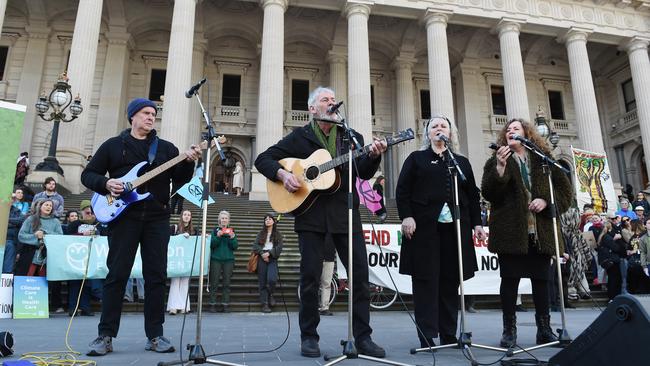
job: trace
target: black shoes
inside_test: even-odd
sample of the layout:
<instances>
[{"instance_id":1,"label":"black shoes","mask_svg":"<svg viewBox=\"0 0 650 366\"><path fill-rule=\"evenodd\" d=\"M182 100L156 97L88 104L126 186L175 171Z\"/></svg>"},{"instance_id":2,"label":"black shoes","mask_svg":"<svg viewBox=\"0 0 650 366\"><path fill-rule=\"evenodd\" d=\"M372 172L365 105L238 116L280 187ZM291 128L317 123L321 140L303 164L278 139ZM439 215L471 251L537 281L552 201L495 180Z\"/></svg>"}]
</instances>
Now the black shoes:
<instances>
[{"instance_id":1,"label":"black shoes","mask_svg":"<svg viewBox=\"0 0 650 366\"><path fill-rule=\"evenodd\" d=\"M506 348L512 348L516 344L517 338L516 315L509 316L504 314L503 317L503 330L502 337L500 341L500 346Z\"/></svg>"},{"instance_id":2,"label":"black shoes","mask_svg":"<svg viewBox=\"0 0 650 366\"><path fill-rule=\"evenodd\" d=\"M320 310L319 313L321 316L331 316L335 315L328 309L324 309L326 310Z\"/></svg>"},{"instance_id":3,"label":"black shoes","mask_svg":"<svg viewBox=\"0 0 650 366\"><path fill-rule=\"evenodd\" d=\"M440 337L440 341L441 345L458 344L458 340L456 336L452 334L441 334Z\"/></svg>"},{"instance_id":4,"label":"black shoes","mask_svg":"<svg viewBox=\"0 0 650 366\"><path fill-rule=\"evenodd\" d=\"M421 348L437 347L435 341L431 338L423 339L425 338L420 338L420 344Z\"/></svg>"},{"instance_id":5,"label":"black shoes","mask_svg":"<svg viewBox=\"0 0 650 366\"><path fill-rule=\"evenodd\" d=\"M313 339L309 338L311 339L306 339L302 340L301 345L301 355L305 357L309 357L313 358L320 357L321 355L320 349L317 340Z\"/></svg>"},{"instance_id":6,"label":"black shoes","mask_svg":"<svg viewBox=\"0 0 650 366\"><path fill-rule=\"evenodd\" d=\"M360 341L356 341L355 344L358 353L361 354L377 358L384 358L386 354L384 349L376 344L369 338Z\"/></svg>"},{"instance_id":7,"label":"black shoes","mask_svg":"<svg viewBox=\"0 0 650 366\"><path fill-rule=\"evenodd\" d=\"M268 304L264 303L263 305L262 303L262 307L261 311L264 313L271 313L272 311Z\"/></svg>"},{"instance_id":8,"label":"black shoes","mask_svg":"<svg viewBox=\"0 0 650 366\"><path fill-rule=\"evenodd\" d=\"M537 327L536 342L537 345L558 341L557 337L550 326L550 314L535 314L536 323Z\"/></svg>"}]
</instances>

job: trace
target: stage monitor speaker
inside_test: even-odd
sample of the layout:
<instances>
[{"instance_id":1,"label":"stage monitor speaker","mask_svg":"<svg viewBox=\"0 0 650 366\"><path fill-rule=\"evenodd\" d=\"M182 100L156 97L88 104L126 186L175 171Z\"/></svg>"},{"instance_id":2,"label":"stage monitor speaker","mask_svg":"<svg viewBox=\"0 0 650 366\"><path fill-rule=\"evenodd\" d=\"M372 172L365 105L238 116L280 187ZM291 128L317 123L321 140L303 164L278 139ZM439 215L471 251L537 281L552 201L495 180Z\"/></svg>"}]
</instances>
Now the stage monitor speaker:
<instances>
[{"instance_id":1,"label":"stage monitor speaker","mask_svg":"<svg viewBox=\"0 0 650 366\"><path fill-rule=\"evenodd\" d=\"M548 365L555 366L609 366L613 365L624 366L650 365L650 355L648 351L650 336L650 318L648 314L650 310L650 296L618 295L608 306L593 323L580 334L576 339L560 352L550 359Z\"/></svg>"}]
</instances>

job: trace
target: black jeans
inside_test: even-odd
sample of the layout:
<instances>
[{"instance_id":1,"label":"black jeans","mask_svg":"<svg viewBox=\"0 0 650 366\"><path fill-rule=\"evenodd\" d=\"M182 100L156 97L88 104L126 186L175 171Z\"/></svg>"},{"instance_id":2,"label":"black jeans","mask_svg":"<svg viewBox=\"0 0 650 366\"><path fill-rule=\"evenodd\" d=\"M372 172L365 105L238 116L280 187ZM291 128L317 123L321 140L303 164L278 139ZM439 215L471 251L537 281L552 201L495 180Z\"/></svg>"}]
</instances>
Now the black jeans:
<instances>
[{"instance_id":1,"label":"black jeans","mask_svg":"<svg viewBox=\"0 0 650 366\"><path fill-rule=\"evenodd\" d=\"M310 339L319 339L317 328L320 320L318 291L320 286L320 280L322 268L325 238L326 233L308 232L298 232L301 259L300 266L300 295L301 301L299 313L299 323L301 330L301 340ZM368 264L365 244L362 233L353 233L353 334L356 341L360 341L370 338L372 330L369 324L369 305ZM348 234L332 234L332 238L338 254L341 260L348 271Z\"/></svg>"},{"instance_id":2,"label":"black jeans","mask_svg":"<svg viewBox=\"0 0 650 366\"><path fill-rule=\"evenodd\" d=\"M116 337L118 333L122 308L122 300L124 296L126 284L131 272L139 244L141 244L142 269L146 294L144 306L145 328L146 336L150 339L163 335L163 328L166 297L165 297L167 270L167 257L169 237L169 218L153 221L139 221L128 218L122 218L110 224L108 237L109 249L107 259L108 274L103 287L102 312L101 318L98 328L99 335Z\"/></svg>"},{"instance_id":3,"label":"black jeans","mask_svg":"<svg viewBox=\"0 0 650 366\"><path fill-rule=\"evenodd\" d=\"M501 303L503 314L507 316L512 316L516 315L516 301L520 279L521 278L502 278L501 280L500 291ZM533 298L536 314L543 315L549 315L549 281L544 279L530 279L531 281Z\"/></svg>"}]
</instances>

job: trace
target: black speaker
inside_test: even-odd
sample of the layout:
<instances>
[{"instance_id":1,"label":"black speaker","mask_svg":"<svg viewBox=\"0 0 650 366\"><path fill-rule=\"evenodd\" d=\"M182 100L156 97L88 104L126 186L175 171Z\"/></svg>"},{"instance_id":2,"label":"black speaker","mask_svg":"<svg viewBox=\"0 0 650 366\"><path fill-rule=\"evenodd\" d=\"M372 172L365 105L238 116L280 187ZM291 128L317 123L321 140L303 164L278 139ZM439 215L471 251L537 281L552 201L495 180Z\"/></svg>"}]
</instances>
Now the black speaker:
<instances>
[{"instance_id":1,"label":"black speaker","mask_svg":"<svg viewBox=\"0 0 650 366\"><path fill-rule=\"evenodd\" d=\"M606 366L617 365L621 366L650 365L650 354L648 350L650 335L650 318L648 314L650 310L650 296L619 295L615 298L593 323L587 328L571 343L564 349L550 359L548 364L552 366L580 366L584 365L595 366Z\"/></svg>"}]
</instances>

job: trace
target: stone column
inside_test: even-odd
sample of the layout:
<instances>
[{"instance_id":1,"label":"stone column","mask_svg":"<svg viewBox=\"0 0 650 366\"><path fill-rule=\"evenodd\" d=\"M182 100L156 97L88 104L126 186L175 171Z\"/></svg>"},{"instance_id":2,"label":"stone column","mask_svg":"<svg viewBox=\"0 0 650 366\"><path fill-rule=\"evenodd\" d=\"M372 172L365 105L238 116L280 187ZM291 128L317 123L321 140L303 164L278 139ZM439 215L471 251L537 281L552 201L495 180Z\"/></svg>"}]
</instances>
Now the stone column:
<instances>
[{"instance_id":1,"label":"stone column","mask_svg":"<svg viewBox=\"0 0 650 366\"><path fill-rule=\"evenodd\" d=\"M100 95L94 138L94 147L95 151L104 141L111 137L115 136L125 127L126 121L126 87L128 76L130 34L126 33L125 28L120 31L113 31L106 34L108 41L108 45Z\"/></svg>"},{"instance_id":2,"label":"stone column","mask_svg":"<svg viewBox=\"0 0 650 366\"><path fill-rule=\"evenodd\" d=\"M599 118L598 109L586 45L589 32L584 30L574 29L570 29L564 37L567 49L571 80L572 92L574 100L578 135L582 148L589 151L600 152L605 152Z\"/></svg>"},{"instance_id":3,"label":"stone column","mask_svg":"<svg viewBox=\"0 0 650 366\"><path fill-rule=\"evenodd\" d=\"M453 98L452 93L451 78L446 30L448 19L448 15L444 13L433 11L428 11L425 17L427 34L428 66L431 114L441 114L447 117L451 120L454 120Z\"/></svg>"},{"instance_id":4,"label":"stone column","mask_svg":"<svg viewBox=\"0 0 650 366\"><path fill-rule=\"evenodd\" d=\"M80 96L84 112L73 122L61 124L57 149L57 157L66 177L65 182L58 182L74 193L79 193L85 189L81 184L79 177L84 166L87 152L85 148L86 143L93 136L87 136L88 122L91 116L92 96L100 26L103 4L103 0L80 0L76 17L68 69L68 75L73 96Z\"/></svg>"},{"instance_id":5,"label":"stone column","mask_svg":"<svg viewBox=\"0 0 650 366\"><path fill-rule=\"evenodd\" d=\"M522 118L529 121L531 120L526 89L526 84L519 40L520 27L520 23L510 20L502 19L497 27L499 37L504 86L508 119L517 118Z\"/></svg>"},{"instance_id":6,"label":"stone column","mask_svg":"<svg viewBox=\"0 0 650 366\"><path fill-rule=\"evenodd\" d=\"M344 101L347 109L347 79L346 60L346 56L339 52L329 51L327 60L329 64L330 73L329 86L335 90L337 101Z\"/></svg>"},{"instance_id":7,"label":"stone column","mask_svg":"<svg viewBox=\"0 0 650 366\"><path fill-rule=\"evenodd\" d=\"M454 69L454 76L457 83L456 95L458 116L457 125L460 141L460 147L461 153L465 154L472 163L472 167L476 183L480 184L483 171L483 162L488 158L489 150L487 146L483 132L482 123L484 118L481 114L480 108L475 107L481 103L481 96L476 91L483 87L480 72L479 60L473 59L466 59Z\"/></svg>"},{"instance_id":8,"label":"stone column","mask_svg":"<svg viewBox=\"0 0 650 366\"><path fill-rule=\"evenodd\" d=\"M395 71L396 81L396 106L397 130L401 131L407 128L412 128L416 131L416 122L412 75L412 69L417 61L415 58L399 56L393 61L393 67ZM415 142L409 142L398 147L397 150L397 166L401 167L409 154L417 148Z\"/></svg>"},{"instance_id":9,"label":"stone column","mask_svg":"<svg viewBox=\"0 0 650 366\"><path fill-rule=\"evenodd\" d=\"M205 131L206 123L201 114L201 110L197 100L190 100L189 108L188 129L188 146L191 144L197 144L200 140L201 136L201 132ZM192 60L192 74L191 79L193 84L205 77L205 55L207 40L197 33L197 38L195 39ZM207 110L207 93L203 93L202 101ZM214 119L214 116L209 116ZM207 111L210 113L214 111Z\"/></svg>"},{"instance_id":10,"label":"stone column","mask_svg":"<svg viewBox=\"0 0 650 366\"><path fill-rule=\"evenodd\" d=\"M355 1L348 1L345 12L348 20L348 97L349 101L348 106L348 124L363 136L365 141L368 142L372 140L372 126L370 82L369 50L368 35L368 18L369 18L371 2Z\"/></svg>"},{"instance_id":11,"label":"stone column","mask_svg":"<svg viewBox=\"0 0 650 366\"><path fill-rule=\"evenodd\" d=\"M194 38L196 0L175 0L172 21L167 64L162 118L161 129L161 137L175 144L181 152L185 150L190 146L188 125L190 99L186 98L184 93L195 81L191 79Z\"/></svg>"},{"instance_id":12,"label":"stone column","mask_svg":"<svg viewBox=\"0 0 650 366\"><path fill-rule=\"evenodd\" d=\"M635 37L629 41L625 47L628 54L636 101L639 124L641 132L641 136L645 157L646 155L646 169L650 169L650 138L650 60L648 56L648 47L650 40L647 38Z\"/></svg>"},{"instance_id":13,"label":"stone column","mask_svg":"<svg viewBox=\"0 0 650 366\"><path fill-rule=\"evenodd\" d=\"M258 118L256 128L256 144L255 149L258 153L264 151L270 146L278 142L283 136L284 110L284 30L284 13L288 6L288 0L260 0L264 13L262 43L262 50L260 68ZM253 168L252 173L252 185L249 199L254 200L267 199L266 184L266 178Z\"/></svg>"}]
</instances>

